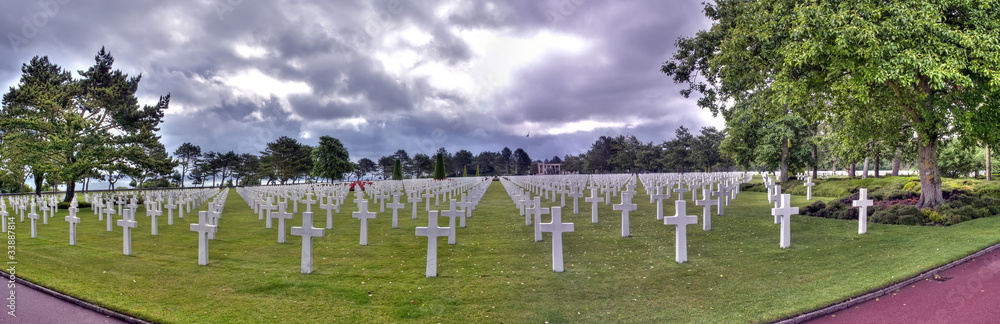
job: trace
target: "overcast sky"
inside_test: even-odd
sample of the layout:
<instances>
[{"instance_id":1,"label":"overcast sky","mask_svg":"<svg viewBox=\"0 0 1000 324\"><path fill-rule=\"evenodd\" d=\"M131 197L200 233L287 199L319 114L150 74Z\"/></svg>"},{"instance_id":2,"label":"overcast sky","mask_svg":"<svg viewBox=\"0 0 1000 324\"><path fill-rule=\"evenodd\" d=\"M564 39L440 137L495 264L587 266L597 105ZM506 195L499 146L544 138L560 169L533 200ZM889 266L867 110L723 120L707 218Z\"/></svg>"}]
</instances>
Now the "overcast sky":
<instances>
[{"instance_id":1,"label":"overcast sky","mask_svg":"<svg viewBox=\"0 0 1000 324\"><path fill-rule=\"evenodd\" d=\"M143 74L139 95L142 104L154 104L159 95L173 94L162 128L162 140L170 153L186 141L200 146L204 150L258 153L269 142L284 134L314 146L323 134L343 140L353 160L365 157L374 159L404 148L409 154L432 153L442 146L453 152L464 148L474 152L524 148L534 160L585 152L600 135L634 134L643 142L669 140L680 124L696 131L704 126L722 127L724 122L677 93L680 87L659 71L660 64L673 53L676 39L710 27L699 0L596 1L590 0L526 1L293 1L209 0L183 1L6 1L0 14L0 29L6 37L0 47L0 82L5 88L16 85L22 63L40 54L72 71L87 69L103 45L115 56L115 67L131 75Z\"/></svg>"}]
</instances>

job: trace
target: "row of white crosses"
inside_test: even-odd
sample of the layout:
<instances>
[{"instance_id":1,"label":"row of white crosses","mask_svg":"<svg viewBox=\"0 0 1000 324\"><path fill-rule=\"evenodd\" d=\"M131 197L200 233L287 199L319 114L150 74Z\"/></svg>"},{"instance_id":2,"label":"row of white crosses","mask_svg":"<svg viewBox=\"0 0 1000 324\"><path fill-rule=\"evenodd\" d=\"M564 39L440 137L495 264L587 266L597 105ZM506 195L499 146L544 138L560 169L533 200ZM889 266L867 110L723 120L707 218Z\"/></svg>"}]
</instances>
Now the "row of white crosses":
<instances>
[{"instance_id":1,"label":"row of white crosses","mask_svg":"<svg viewBox=\"0 0 1000 324\"><path fill-rule=\"evenodd\" d=\"M687 262L686 225L697 223L697 216L686 215L686 200L681 196L687 192L692 192L691 196L697 205L703 207L704 230L711 230L711 207L716 206L718 214L722 215L724 205L728 205L738 192L739 184L749 181L753 175L745 174L725 173L727 174L691 174L685 175L671 174L639 175L647 192L651 197L651 203L657 203L657 220L663 220L665 224L677 226L676 235L676 262ZM511 177L500 179L512 200L525 218L526 225L540 224L542 215L550 213L548 209L540 206L540 198L555 193L567 192L572 198L574 192L582 192L588 182L591 195L583 200L592 204L592 223L598 223L597 204L602 200L608 205L611 197L620 193L621 203L613 205L613 209L621 212L622 236L628 238L630 213L636 210L637 206L632 200L636 193L634 177L617 175L604 175L600 176L553 176ZM663 217L662 200L670 197L671 192L678 193L678 198L675 203L676 213L671 217ZM534 229L535 240L540 241L543 230L538 225ZM574 177L584 180L576 181L565 179ZM552 265L561 269L562 263ZM542 197L532 197L532 193L538 194ZM699 188L702 199L698 198ZM603 199L598 194L599 190L603 195ZM554 246L554 261L556 251Z\"/></svg>"},{"instance_id":2,"label":"row of white crosses","mask_svg":"<svg viewBox=\"0 0 1000 324\"><path fill-rule=\"evenodd\" d=\"M434 181L422 180L384 181L372 182L363 188L355 186L353 202L357 205L357 211L352 212L352 217L360 221L359 245L368 245L368 221L377 217L377 212L385 212L385 206L393 210L393 228L398 228L398 209L405 207L400 199L407 191L409 195L408 202L415 202L413 210L417 210L416 202L426 200L425 207L430 210L431 199L435 197L435 203L439 203L441 195L450 201L450 209L441 212L433 211L435 227L438 215L449 217L452 225L447 228L450 244L455 244L455 227L465 227L465 220L485 193L489 183L487 178L460 178L453 181ZM316 228L312 226L313 219L312 206L318 202L321 208L340 211L340 207L350 187L345 184L282 187L242 188L236 190L251 208L258 207L258 213L264 210L268 211L268 224L271 217L278 218L279 243L285 243L285 221L293 219L299 202L306 205L306 211L302 213L303 227L292 227L292 235L303 236L303 243L301 273L312 273L312 238L324 236L325 232L322 228ZM436 240L434 245L428 247L428 276L436 276ZM270 206L273 199L278 199L277 211L271 212ZM369 210L371 202L379 205L379 211ZM292 212L288 212L288 204L293 204ZM454 226L456 219L460 219L460 224ZM461 199L449 198L461 195ZM321 202L322 198L326 198L326 203ZM337 208L329 208L330 204Z\"/></svg>"},{"instance_id":3,"label":"row of white crosses","mask_svg":"<svg viewBox=\"0 0 1000 324\"><path fill-rule=\"evenodd\" d=\"M776 205L772 209L772 214L775 218L775 223L780 224L779 247L786 248L790 247L790 219L792 215L798 214L800 208L796 207L791 207L791 194L781 194L781 186L776 184L772 179L765 175L763 179L768 189L767 198ZM859 208L859 223L858 234L864 234L867 232L867 207L873 206L873 200L867 198L867 187L859 190L859 199L852 201L852 206ZM811 178L807 178L807 198L811 198L809 192L811 189Z\"/></svg>"}]
</instances>

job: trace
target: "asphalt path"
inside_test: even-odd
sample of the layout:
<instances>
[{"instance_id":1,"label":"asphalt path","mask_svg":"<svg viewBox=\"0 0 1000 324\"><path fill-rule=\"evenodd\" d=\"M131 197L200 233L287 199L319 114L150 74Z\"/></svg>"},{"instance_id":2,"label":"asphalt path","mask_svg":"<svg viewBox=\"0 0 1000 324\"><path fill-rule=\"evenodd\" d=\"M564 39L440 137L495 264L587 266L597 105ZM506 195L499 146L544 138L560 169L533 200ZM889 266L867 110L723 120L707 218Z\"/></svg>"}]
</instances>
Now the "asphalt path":
<instances>
[{"instance_id":1,"label":"asphalt path","mask_svg":"<svg viewBox=\"0 0 1000 324\"><path fill-rule=\"evenodd\" d=\"M939 273L933 277L916 282L903 288L880 297L824 316L808 322L812 324L855 323L1000 323L1000 248Z\"/></svg>"}]
</instances>

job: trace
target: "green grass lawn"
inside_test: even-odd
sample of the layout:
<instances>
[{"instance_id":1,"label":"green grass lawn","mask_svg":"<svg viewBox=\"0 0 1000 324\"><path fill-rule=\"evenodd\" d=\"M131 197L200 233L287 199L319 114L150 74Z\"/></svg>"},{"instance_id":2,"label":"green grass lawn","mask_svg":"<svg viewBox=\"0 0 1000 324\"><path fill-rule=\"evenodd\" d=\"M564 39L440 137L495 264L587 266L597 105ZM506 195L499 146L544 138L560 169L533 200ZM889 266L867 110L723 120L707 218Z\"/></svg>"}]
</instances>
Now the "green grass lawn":
<instances>
[{"instance_id":1,"label":"green grass lawn","mask_svg":"<svg viewBox=\"0 0 1000 324\"><path fill-rule=\"evenodd\" d=\"M335 216L334 229L314 241L314 273L299 274L301 238L289 235L287 244L276 244L277 230L265 228L234 190L230 193L216 240L210 242L210 265L197 266L197 234L187 228L197 218L190 214L168 227L165 216L160 219L159 236L150 236L149 221L141 210L133 237L133 256L122 256L122 228L109 233L88 208L82 211L76 246L68 246L68 224L62 220L65 210L38 229L38 239L29 238L29 223L17 223L17 273L27 280L139 318L157 322L402 322L597 322L671 322L722 323L765 322L828 305L911 276L962 257L1000 241L1000 216L980 219L948 227L928 227L869 224L868 234L857 235L857 222L798 216L792 217L792 248L779 249L779 232L763 193L743 192L722 216L713 216L713 231L701 231L701 223L688 227L689 263L674 263L674 230L655 219L655 207L641 189L634 200L640 208L631 215L631 238L620 238L620 213L600 203L601 223L590 223L590 204L581 201L579 215L572 215L572 199L563 210L563 221L575 222L576 232L564 234L565 273L551 272L551 243L547 233L544 242L533 242L533 228L526 226L500 184L494 182L465 229L458 229L458 245L446 245L446 238L439 238L439 278L424 278L427 238L414 236L414 227L428 224L422 203L419 220L410 220L410 205L400 211L400 229L391 229L391 209L370 222L369 246L359 246L359 221L350 218L351 206ZM316 209L316 227L325 226L325 211ZM700 215L702 210L689 201L688 213ZM793 196L793 205L806 205L804 196ZM672 216L673 201L666 201L663 210ZM289 226L302 224L298 214Z\"/></svg>"}]
</instances>

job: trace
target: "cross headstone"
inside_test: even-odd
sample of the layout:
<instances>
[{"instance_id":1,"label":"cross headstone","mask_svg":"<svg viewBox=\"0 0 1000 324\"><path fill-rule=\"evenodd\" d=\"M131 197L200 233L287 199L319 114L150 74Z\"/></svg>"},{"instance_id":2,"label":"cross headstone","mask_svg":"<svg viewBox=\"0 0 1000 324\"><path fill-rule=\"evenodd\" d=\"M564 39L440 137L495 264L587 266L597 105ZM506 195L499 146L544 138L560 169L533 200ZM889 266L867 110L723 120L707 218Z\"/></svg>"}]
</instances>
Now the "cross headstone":
<instances>
[{"instance_id":1,"label":"cross headstone","mask_svg":"<svg viewBox=\"0 0 1000 324\"><path fill-rule=\"evenodd\" d=\"M790 216L799 212L799 207L790 207L790 194L782 194L780 199L781 207L772 209L772 213L775 217L779 217L781 226L780 241L780 248L788 248L790 245Z\"/></svg>"},{"instance_id":2,"label":"cross headstone","mask_svg":"<svg viewBox=\"0 0 1000 324\"><path fill-rule=\"evenodd\" d=\"M2 220L2 227L0 227L0 232L5 233L7 232L7 223L9 214L10 213L6 211L5 207L2 203L2 197L0 197L0 220ZM11 217L12 219L13 221L13 217Z\"/></svg>"},{"instance_id":3,"label":"cross headstone","mask_svg":"<svg viewBox=\"0 0 1000 324\"><path fill-rule=\"evenodd\" d=\"M112 224L112 220L114 213L115 215L115 209L113 203L110 201L108 201L106 206L103 210L102 212L106 214L107 230L110 233L113 229Z\"/></svg>"},{"instance_id":4,"label":"cross headstone","mask_svg":"<svg viewBox=\"0 0 1000 324\"><path fill-rule=\"evenodd\" d=\"M301 273L307 274L312 272L312 237L322 237L325 232L323 228L319 228L313 227L313 212L307 211L302 214L303 227L291 227L291 234L302 238Z\"/></svg>"},{"instance_id":5,"label":"cross headstone","mask_svg":"<svg viewBox=\"0 0 1000 324\"><path fill-rule=\"evenodd\" d=\"M684 187L682 183L678 182L678 187L672 191L678 193L678 197L677 200L681 200L681 201L685 200L684 197L684 193L690 191L688 188Z\"/></svg>"},{"instance_id":6,"label":"cross headstone","mask_svg":"<svg viewBox=\"0 0 1000 324\"><path fill-rule=\"evenodd\" d=\"M807 181L803 185L807 187L807 200L811 200L811 193L812 187L816 185L816 184L812 182L812 178L810 177L809 177L805 180Z\"/></svg>"},{"instance_id":7,"label":"cross headstone","mask_svg":"<svg viewBox=\"0 0 1000 324\"><path fill-rule=\"evenodd\" d=\"M76 245L76 224L80 222L80 218L76 216L79 209L75 207L71 207L67 210L69 211L69 215L64 218L69 224L70 245Z\"/></svg>"},{"instance_id":8,"label":"cross headstone","mask_svg":"<svg viewBox=\"0 0 1000 324\"><path fill-rule=\"evenodd\" d=\"M352 217L360 220L361 224L360 229L360 245L368 245L368 220L376 218L376 213L368 211L368 200L361 200L359 203L358 211L352 213Z\"/></svg>"},{"instance_id":9,"label":"cross headstone","mask_svg":"<svg viewBox=\"0 0 1000 324\"><path fill-rule=\"evenodd\" d=\"M655 189L654 194L650 196L652 200L655 200L657 210L656 214L657 216L657 220L663 220L663 199L670 198L670 191L666 190L664 195L663 187L657 186Z\"/></svg>"},{"instance_id":10,"label":"cross headstone","mask_svg":"<svg viewBox=\"0 0 1000 324\"><path fill-rule=\"evenodd\" d=\"M549 214L549 208L541 208L540 197L536 196L533 201L533 206L530 210L533 216L534 224L534 240L537 242L542 240L541 229L537 226L541 221L541 215L545 214Z\"/></svg>"},{"instance_id":11,"label":"cross headstone","mask_svg":"<svg viewBox=\"0 0 1000 324\"><path fill-rule=\"evenodd\" d=\"M31 204L30 214L29 212L28 217L30 219L31 225L30 230L30 234L31 238L36 238L37 236L37 220L40 216L35 212L36 206L36 205L33 201Z\"/></svg>"},{"instance_id":12,"label":"cross headstone","mask_svg":"<svg viewBox=\"0 0 1000 324\"><path fill-rule=\"evenodd\" d=\"M696 200L695 202L697 206L703 206L703 231L711 231L711 207L714 205L718 205L718 200L715 200L710 197L710 189L702 189L703 193L703 200Z\"/></svg>"},{"instance_id":13,"label":"cross headstone","mask_svg":"<svg viewBox=\"0 0 1000 324\"><path fill-rule=\"evenodd\" d=\"M407 203L408 202L412 204L412 219L417 219L417 213L418 209L417 204L422 200L421 197L417 196L412 196L407 199Z\"/></svg>"},{"instance_id":14,"label":"cross headstone","mask_svg":"<svg viewBox=\"0 0 1000 324\"><path fill-rule=\"evenodd\" d=\"M770 196L769 200L775 204L774 208L779 208L781 205L781 200L780 202L781 196L781 186L779 185L774 185L772 186L774 194ZM780 216L775 215L774 218L774 223L779 225L780 221Z\"/></svg>"},{"instance_id":15,"label":"cross headstone","mask_svg":"<svg viewBox=\"0 0 1000 324\"><path fill-rule=\"evenodd\" d=\"M629 212L637 209L637 205L631 202L632 196L623 192L621 196L621 203L613 206L613 210L617 210L622 212L621 225L621 233L622 237L626 237L630 236Z\"/></svg>"},{"instance_id":16,"label":"cross headstone","mask_svg":"<svg viewBox=\"0 0 1000 324\"><path fill-rule=\"evenodd\" d=\"M424 194L423 193L422 197L426 198L426 203L425 208L426 206L426 211L430 212L430 200L432 197L436 197L436 195L429 190Z\"/></svg>"},{"instance_id":17,"label":"cross headstone","mask_svg":"<svg viewBox=\"0 0 1000 324\"><path fill-rule=\"evenodd\" d=\"M676 225L675 234L675 260L679 263L683 263L687 261L687 253L686 226L692 224L697 224L697 216L686 214L686 200L675 200L675 216L664 217L664 225Z\"/></svg>"},{"instance_id":18,"label":"cross headstone","mask_svg":"<svg viewBox=\"0 0 1000 324\"><path fill-rule=\"evenodd\" d=\"M168 210L168 225L173 225L173 210L177 208L177 206L174 202L173 198L171 197L172 198L168 198L167 202L163 207Z\"/></svg>"},{"instance_id":19,"label":"cross headstone","mask_svg":"<svg viewBox=\"0 0 1000 324\"><path fill-rule=\"evenodd\" d=\"M147 202L146 209L147 216L151 217L151 235L158 235L158 226L157 217L163 213L157 209L156 202Z\"/></svg>"},{"instance_id":20,"label":"cross headstone","mask_svg":"<svg viewBox=\"0 0 1000 324\"><path fill-rule=\"evenodd\" d=\"M208 223L208 211L199 211L199 223L195 224L190 224L190 230L193 231L198 232L199 237L198 242L199 242L198 249L198 265L208 265L208 234L216 231L217 227Z\"/></svg>"},{"instance_id":21,"label":"cross headstone","mask_svg":"<svg viewBox=\"0 0 1000 324\"><path fill-rule=\"evenodd\" d=\"M271 217L278 219L278 236L277 243L286 243L286 232L285 221L292 218L294 214L286 212L287 207L286 202L279 202L278 205L278 212L272 213Z\"/></svg>"},{"instance_id":22,"label":"cross headstone","mask_svg":"<svg viewBox=\"0 0 1000 324\"><path fill-rule=\"evenodd\" d=\"M311 214L311 206L316 203L316 200L313 200L307 197L311 196L308 193L306 196L307 198L300 201L301 203L305 204L306 208L306 212L310 212Z\"/></svg>"},{"instance_id":23,"label":"cross headstone","mask_svg":"<svg viewBox=\"0 0 1000 324\"><path fill-rule=\"evenodd\" d=\"M424 236L428 238L428 244L426 266L426 277L437 277L437 238L443 236L450 236L451 230L449 227L438 227L438 211L431 211L429 214L427 227L416 227L415 234L417 236Z\"/></svg>"},{"instance_id":24,"label":"cross headstone","mask_svg":"<svg viewBox=\"0 0 1000 324\"><path fill-rule=\"evenodd\" d=\"M542 232L548 232L552 233L552 264L554 272L564 272L562 233L574 231L574 223L563 223L561 219L561 207L551 207L551 222L538 224L538 226Z\"/></svg>"},{"instance_id":25,"label":"cross headstone","mask_svg":"<svg viewBox=\"0 0 1000 324\"><path fill-rule=\"evenodd\" d=\"M579 213L578 208L579 202L579 198L580 198L584 197L582 192L582 188L580 187L576 187L569 192L569 196L573 198L573 211L574 215Z\"/></svg>"},{"instance_id":26,"label":"cross headstone","mask_svg":"<svg viewBox=\"0 0 1000 324\"><path fill-rule=\"evenodd\" d=\"M592 211L592 223L598 223L598 203L602 200L601 197L597 196L597 188L591 188L591 196L584 199L586 200L584 201L592 203L591 209Z\"/></svg>"},{"instance_id":27,"label":"cross headstone","mask_svg":"<svg viewBox=\"0 0 1000 324\"><path fill-rule=\"evenodd\" d=\"M464 218L465 214L464 211L458 210L457 211L455 201L453 198L451 201L450 209L439 212L441 216L449 218L449 225L450 231L448 239L448 244L451 245L456 244L456 236L457 232L456 225L456 218Z\"/></svg>"},{"instance_id":28,"label":"cross headstone","mask_svg":"<svg viewBox=\"0 0 1000 324\"><path fill-rule=\"evenodd\" d=\"M326 210L327 216L326 229L332 229L333 223L333 216L332 212L335 211L339 214L340 209L340 205L333 202L333 197L329 196L326 196L326 204L321 204L319 208Z\"/></svg>"},{"instance_id":29,"label":"cross headstone","mask_svg":"<svg viewBox=\"0 0 1000 324\"><path fill-rule=\"evenodd\" d=\"M137 227L137 223L134 219L134 211L131 209L124 209L123 212L123 219L117 220L117 225L123 228L123 255L132 255L131 236L131 229Z\"/></svg>"},{"instance_id":30,"label":"cross headstone","mask_svg":"<svg viewBox=\"0 0 1000 324\"><path fill-rule=\"evenodd\" d=\"M867 188L860 188L859 193L859 199L852 202L853 207L859 207L859 225L858 234L865 234L867 230L867 207L872 206L874 200L868 199L867 192Z\"/></svg>"},{"instance_id":31,"label":"cross headstone","mask_svg":"<svg viewBox=\"0 0 1000 324\"><path fill-rule=\"evenodd\" d=\"M386 204L386 206L393 210L392 219L392 228L398 228L398 209L406 207L405 205L399 201L400 195L392 195L393 199L391 203Z\"/></svg>"}]
</instances>

